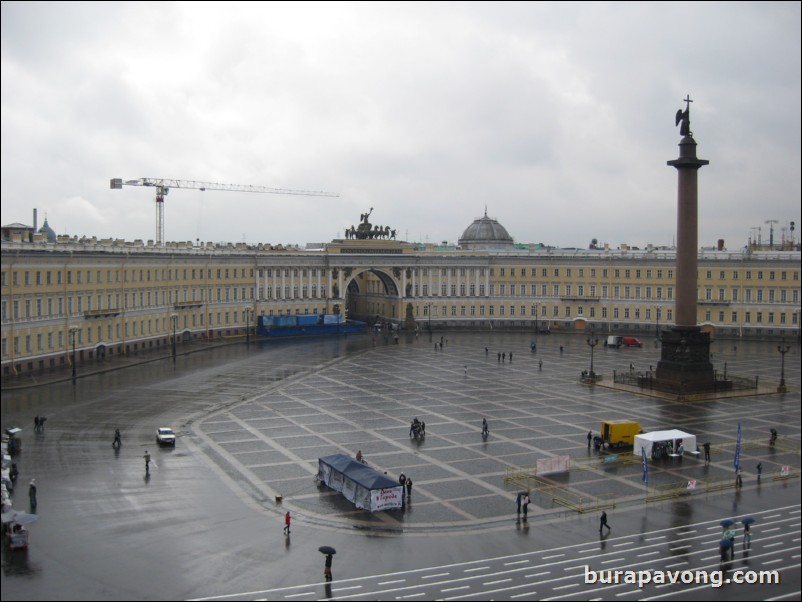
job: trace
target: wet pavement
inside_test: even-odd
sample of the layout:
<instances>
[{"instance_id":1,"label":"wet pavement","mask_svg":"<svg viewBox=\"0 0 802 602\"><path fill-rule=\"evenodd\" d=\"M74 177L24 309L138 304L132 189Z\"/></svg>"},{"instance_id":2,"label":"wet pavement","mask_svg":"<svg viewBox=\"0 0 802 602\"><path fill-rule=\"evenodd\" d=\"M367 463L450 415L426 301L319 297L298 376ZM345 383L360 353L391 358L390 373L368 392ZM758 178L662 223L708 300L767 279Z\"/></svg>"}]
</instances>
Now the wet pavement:
<instances>
[{"instance_id":1,"label":"wet pavement","mask_svg":"<svg viewBox=\"0 0 802 602\"><path fill-rule=\"evenodd\" d=\"M794 345L784 359L788 393L687 403L579 383L579 372L589 369L590 349L580 336L539 335L537 353L530 353L530 335L445 333L402 337L398 345L371 337L243 344L150 363L40 387L2 391L3 429L14 424L24 427L16 507L25 506L29 478L37 478L40 520L32 526L29 552L3 552L2 599L180 599L222 596L243 599L390 599L649 598L652 594L683 599L799 598L800 352ZM718 521L748 514L758 517L748 566L783 569L781 585L696 589L687 584L656 592L570 582L584 565L660 568L678 556L686 568L717 568ZM601 420L638 420L645 431L679 428L713 444L711 463L687 455L682 462L650 464L647 488L640 462L603 462L601 453L587 447L587 431L598 433ZM395 478L402 471L414 481L406 509L370 514L314 482L318 457L338 453L354 454L360 448L371 466ZM774 343L714 343L716 369L779 383L780 359ZM643 348L595 349L594 370L611 380L613 370L646 370L659 359L659 348L649 344ZM509 481L510 471L556 455L570 457L571 471L534 480ZM743 488L735 490L732 463L738 424L742 427ZM337 546L332 585L322 584L322 544ZM173 426L180 436L175 450L155 448L156 427ZM560 579L514 569L565 562ZM515 512L516 491L533 487L526 522ZM598 538L598 508L606 505L613 531L609 537ZM414 415L427 423L425 439L409 438L409 424ZM697 488L679 497L646 502L658 493L679 493L691 480ZM48 415L45 433L32 433L34 415ZM123 432L123 448L115 453L110 444L115 427ZM288 509L294 516L291 536L283 536L283 515ZM144 450L149 450L157 466L144 478ZM779 429L778 447L767 446L771 427ZM582 506L582 513L554 501L557 497ZM489 420L490 436L481 439L481 418ZM481 576L489 570L502 575L497 582ZM754 473L757 462L764 464L761 484ZM759 523L778 525L770 537ZM795 477L779 478L786 465ZM433 349L442 334L443 350Z\"/></svg>"}]
</instances>

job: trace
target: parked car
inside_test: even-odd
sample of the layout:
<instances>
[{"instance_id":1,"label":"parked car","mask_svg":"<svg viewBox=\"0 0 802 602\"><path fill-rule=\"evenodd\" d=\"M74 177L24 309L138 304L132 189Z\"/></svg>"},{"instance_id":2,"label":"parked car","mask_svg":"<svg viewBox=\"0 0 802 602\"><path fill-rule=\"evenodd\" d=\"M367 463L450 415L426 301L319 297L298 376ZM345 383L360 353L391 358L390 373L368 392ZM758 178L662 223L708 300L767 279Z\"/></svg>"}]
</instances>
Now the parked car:
<instances>
[{"instance_id":1,"label":"parked car","mask_svg":"<svg viewBox=\"0 0 802 602\"><path fill-rule=\"evenodd\" d=\"M176 441L176 437L174 432L171 428L167 427L161 427L157 429L156 441L158 445L171 446L175 446Z\"/></svg>"}]
</instances>

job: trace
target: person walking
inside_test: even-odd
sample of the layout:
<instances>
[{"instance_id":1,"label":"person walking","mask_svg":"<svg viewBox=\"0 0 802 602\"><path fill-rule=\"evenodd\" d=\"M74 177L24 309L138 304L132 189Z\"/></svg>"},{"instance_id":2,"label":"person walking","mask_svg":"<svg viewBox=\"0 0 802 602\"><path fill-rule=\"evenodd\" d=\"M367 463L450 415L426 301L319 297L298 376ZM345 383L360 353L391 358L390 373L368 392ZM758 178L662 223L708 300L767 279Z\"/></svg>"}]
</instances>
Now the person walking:
<instances>
[{"instance_id":1,"label":"person walking","mask_svg":"<svg viewBox=\"0 0 802 602\"><path fill-rule=\"evenodd\" d=\"M144 455L143 458L145 462L146 476L149 475L149 466L151 461L151 457L147 450L146 450Z\"/></svg>"},{"instance_id":2,"label":"person walking","mask_svg":"<svg viewBox=\"0 0 802 602\"><path fill-rule=\"evenodd\" d=\"M736 487L738 488L742 487L742 468L739 466L736 471Z\"/></svg>"},{"instance_id":3,"label":"person walking","mask_svg":"<svg viewBox=\"0 0 802 602\"><path fill-rule=\"evenodd\" d=\"M464 376L467 377L467 374L468 368L466 364L464 367Z\"/></svg>"},{"instance_id":4,"label":"person walking","mask_svg":"<svg viewBox=\"0 0 802 602\"><path fill-rule=\"evenodd\" d=\"M705 456L705 462L708 463L710 462L710 443L706 441L703 445Z\"/></svg>"},{"instance_id":5,"label":"person walking","mask_svg":"<svg viewBox=\"0 0 802 602\"><path fill-rule=\"evenodd\" d=\"M289 511L288 510L285 515L285 519L284 534L286 535L290 535L291 515Z\"/></svg>"},{"instance_id":6,"label":"person walking","mask_svg":"<svg viewBox=\"0 0 802 602\"><path fill-rule=\"evenodd\" d=\"M333 555L328 553L326 556L324 568L324 576L326 581L332 581L332 574L331 570Z\"/></svg>"},{"instance_id":7,"label":"person walking","mask_svg":"<svg viewBox=\"0 0 802 602\"><path fill-rule=\"evenodd\" d=\"M516 497L517 509L517 514L518 514L522 513L521 512L523 493L519 491Z\"/></svg>"},{"instance_id":8,"label":"person walking","mask_svg":"<svg viewBox=\"0 0 802 602\"><path fill-rule=\"evenodd\" d=\"M35 512L37 505L37 489L35 479L31 479L29 486L29 494L30 506L33 514Z\"/></svg>"},{"instance_id":9,"label":"person walking","mask_svg":"<svg viewBox=\"0 0 802 602\"><path fill-rule=\"evenodd\" d=\"M411 478L407 478L406 482L407 498L411 498L411 494L413 483Z\"/></svg>"},{"instance_id":10,"label":"person walking","mask_svg":"<svg viewBox=\"0 0 802 602\"><path fill-rule=\"evenodd\" d=\"M522 500L523 512L523 520L525 521L527 520L528 508L530 501L529 494L525 493Z\"/></svg>"},{"instance_id":11,"label":"person walking","mask_svg":"<svg viewBox=\"0 0 802 602\"><path fill-rule=\"evenodd\" d=\"M757 471L757 480L759 484L761 480L762 468L762 463L759 462L756 467Z\"/></svg>"},{"instance_id":12,"label":"person walking","mask_svg":"<svg viewBox=\"0 0 802 602\"><path fill-rule=\"evenodd\" d=\"M498 356L498 363L501 363L501 354L499 351Z\"/></svg>"},{"instance_id":13,"label":"person walking","mask_svg":"<svg viewBox=\"0 0 802 602\"><path fill-rule=\"evenodd\" d=\"M483 437L487 437L489 433L489 429L488 424L485 418L483 418L482 423L482 435Z\"/></svg>"},{"instance_id":14,"label":"person walking","mask_svg":"<svg viewBox=\"0 0 802 602\"><path fill-rule=\"evenodd\" d=\"M587 445L588 449L590 449L592 440L592 431L589 431L587 435Z\"/></svg>"},{"instance_id":15,"label":"person walking","mask_svg":"<svg viewBox=\"0 0 802 602\"><path fill-rule=\"evenodd\" d=\"M542 364L543 364L542 360L539 360L539 370L542 371Z\"/></svg>"},{"instance_id":16,"label":"person walking","mask_svg":"<svg viewBox=\"0 0 802 602\"><path fill-rule=\"evenodd\" d=\"M607 516L606 511L603 510L600 519L600 526L599 530L600 534L605 526L608 530L608 534L611 530L611 528L607 521Z\"/></svg>"},{"instance_id":17,"label":"person walking","mask_svg":"<svg viewBox=\"0 0 802 602\"><path fill-rule=\"evenodd\" d=\"M509 356L510 362L512 362L513 357L513 353L511 352L510 351Z\"/></svg>"},{"instance_id":18,"label":"person walking","mask_svg":"<svg viewBox=\"0 0 802 602\"><path fill-rule=\"evenodd\" d=\"M34 432L38 432L39 431L40 421L38 414L34 419Z\"/></svg>"}]
</instances>

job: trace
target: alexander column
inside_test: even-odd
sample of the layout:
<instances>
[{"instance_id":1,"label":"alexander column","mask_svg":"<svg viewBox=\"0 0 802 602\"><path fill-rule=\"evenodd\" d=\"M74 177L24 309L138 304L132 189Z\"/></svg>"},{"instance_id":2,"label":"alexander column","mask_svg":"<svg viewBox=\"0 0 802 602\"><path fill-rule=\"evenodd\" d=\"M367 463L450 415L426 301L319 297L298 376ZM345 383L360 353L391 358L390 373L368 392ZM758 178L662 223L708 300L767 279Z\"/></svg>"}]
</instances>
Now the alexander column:
<instances>
[{"instance_id":1,"label":"alexander column","mask_svg":"<svg viewBox=\"0 0 802 602\"><path fill-rule=\"evenodd\" d=\"M696 157L696 144L690 129L689 107L691 100L686 96L686 109L677 111L676 124L681 124L680 132L683 137L679 145L679 158L666 163L676 168L678 173L678 196L675 307L675 326L661 332L662 349L661 358L657 365L655 388L681 394L710 391L716 386L710 355L710 333L702 332L697 323L698 204L698 170L710 162Z\"/></svg>"}]
</instances>

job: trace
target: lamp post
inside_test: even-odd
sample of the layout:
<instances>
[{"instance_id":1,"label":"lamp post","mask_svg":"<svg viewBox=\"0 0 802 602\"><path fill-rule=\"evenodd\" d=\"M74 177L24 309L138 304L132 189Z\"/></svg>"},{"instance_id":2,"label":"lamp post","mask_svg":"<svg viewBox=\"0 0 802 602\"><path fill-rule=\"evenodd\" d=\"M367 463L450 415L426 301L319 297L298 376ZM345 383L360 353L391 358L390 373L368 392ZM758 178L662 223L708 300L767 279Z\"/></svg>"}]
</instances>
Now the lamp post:
<instances>
[{"instance_id":1,"label":"lamp post","mask_svg":"<svg viewBox=\"0 0 802 602\"><path fill-rule=\"evenodd\" d=\"M171 313L170 317L172 328L172 353L173 363L177 362L176 361L176 327L177 323L178 315L177 313Z\"/></svg>"},{"instance_id":2,"label":"lamp post","mask_svg":"<svg viewBox=\"0 0 802 602\"><path fill-rule=\"evenodd\" d=\"M591 350L590 378L595 379L594 369L593 364L593 356L595 347L599 342L598 338L594 336L592 328L590 335L585 342L590 346Z\"/></svg>"},{"instance_id":3,"label":"lamp post","mask_svg":"<svg viewBox=\"0 0 802 602\"><path fill-rule=\"evenodd\" d=\"M661 305L657 305L656 308L656 331L655 335L658 340L660 339L659 322L661 309Z\"/></svg>"},{"instance_id":4,"label":"lamp post","mask_svg":"<svg viewBox=\"0 0 802 602\"><path fill-rule=\"evenodd\" d=\"M78 326L69 326L69 334L71 339L72 351L72 382L74 386L76 383L76 340L77 334L80 329Z\"/></svg>"},{"instance_id":5,"label":"lamp post","mask_svg":"<svg viewBox=\"0 0 802 602\"><path fill-rule=\"evenodd\" d=\"M790 350L790 346L785 344L784 335L781 339L781 344L777 348L781 355L781 378L779 386L776 390L781 393L785 393L787 390L784 377L784 358L785 354Z\"/></svg>"},{"instance_id":6,"label":"lamp post","mask_svg":"<svg viewBox=\"0 0 802 602\"><path fill-rule=\"evenodd\" d=\"M433 303L429 302L427 303L428 309L427 307L428 321L428 328L431 339L432 332L431 323L431 316L432 304Z\"/></svg>"}]
</instances>

